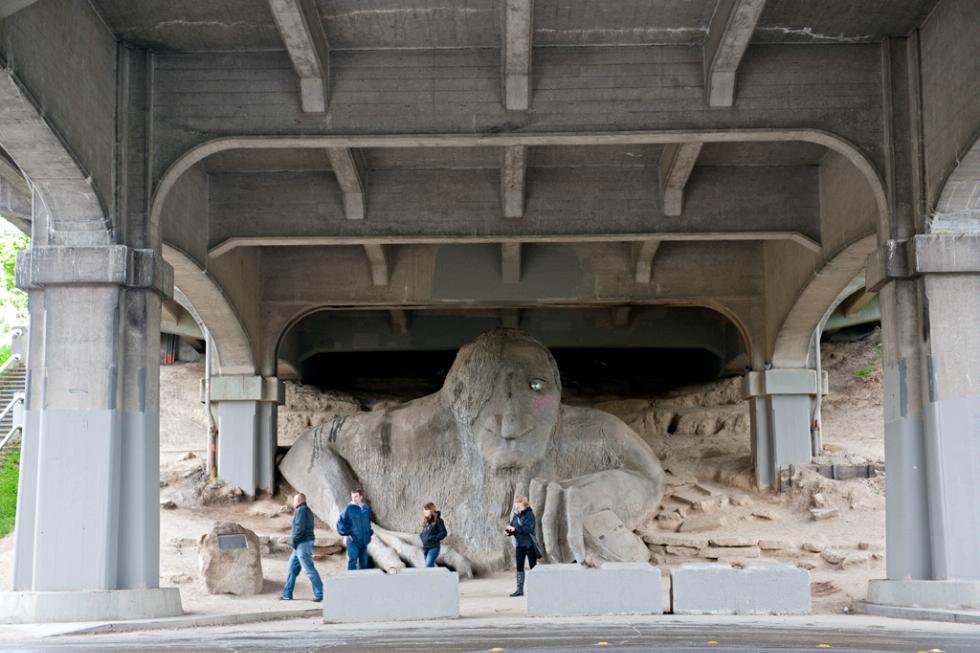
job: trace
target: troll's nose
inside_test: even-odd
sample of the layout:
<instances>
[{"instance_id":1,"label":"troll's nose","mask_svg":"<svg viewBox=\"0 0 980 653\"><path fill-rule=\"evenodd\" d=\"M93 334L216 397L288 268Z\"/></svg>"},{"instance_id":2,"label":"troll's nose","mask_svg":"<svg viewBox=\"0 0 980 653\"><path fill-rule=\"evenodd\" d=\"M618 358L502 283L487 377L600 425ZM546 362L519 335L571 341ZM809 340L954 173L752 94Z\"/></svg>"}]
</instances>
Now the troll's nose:
<instances>
[{"instance_id":1,"label":"troll's nose","mask_svg":"<svg viewBox=\"0 0 980 653\"><path fill-rule=\"evenodd\" d=\"M524 419L510 411L507 411L498 417L498 431L501 437L509 440L516 439L525 434L528 430Z\"/></svg>"}]
</instances>

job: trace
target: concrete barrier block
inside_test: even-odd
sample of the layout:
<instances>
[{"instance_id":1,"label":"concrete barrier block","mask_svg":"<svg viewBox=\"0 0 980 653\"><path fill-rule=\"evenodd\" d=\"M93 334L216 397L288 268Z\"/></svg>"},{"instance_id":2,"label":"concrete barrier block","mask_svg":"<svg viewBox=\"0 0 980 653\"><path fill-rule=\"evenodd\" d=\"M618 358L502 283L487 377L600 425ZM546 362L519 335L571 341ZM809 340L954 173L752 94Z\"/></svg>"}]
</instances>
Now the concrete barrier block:
<instances>
[{"instance_id":1,"label":"concrete barrier block","mask_svg":"<svg viewBox=\"0 0 980 653\"><path fill-rule=\"evenodd\" d=\"M748 563L737 572L736 614L808 614L811 608L810 577L809 572L794 565L764 562Z\"/></svg>"},{"instance_id":2,"label":"concrete barrier block","mask_svg":"<svg viewBox=\"0 0 980 653\"><path fill-rule=\"evenodd\" d=\"M671 570L671 607L674 614L735 614L736 570L730 565L721 563L691 563L682 565Z\"/></svg>"},{"instance_id":3,"label":"concrete barrier block","mask_svg":"<svg viewBox=\"0 0 980 653\"><path fill-rule=\"evenodd\" d=\"M417 568L404 570L397 574L388 574L376 569L348 572L326 579L324 594L323 613L325 623L348 623L421 620L459 617L458 575L444 568Z\"/></svg>"},{"instance_id":4,"label":"concrete barrier block","mask_svg":"<svg viewBox=\"0 0 980 653\"><path fill-rule=\"evenodd\" d=\"M554 564L540 565L527 574L527 616L578 616L620 614L659 614L663 612L661 571L646 563L605 563L599 568L585 568L576 564Z\"/></svg>"},{"instance_id":5,"label":"concrete barrier block","mask_svg":"<svg viewBox=\"0 0 980 653\"><path fill-rule=\"evenodd\" d=\"M698 563L684 564L671 572L671 605L673 614L805 614L810 612L810 580L808 572L795 566L777 563L758 562L747 565L743 568L735 568L727 564L710 564Z\"/></svg>"}]
</instances>

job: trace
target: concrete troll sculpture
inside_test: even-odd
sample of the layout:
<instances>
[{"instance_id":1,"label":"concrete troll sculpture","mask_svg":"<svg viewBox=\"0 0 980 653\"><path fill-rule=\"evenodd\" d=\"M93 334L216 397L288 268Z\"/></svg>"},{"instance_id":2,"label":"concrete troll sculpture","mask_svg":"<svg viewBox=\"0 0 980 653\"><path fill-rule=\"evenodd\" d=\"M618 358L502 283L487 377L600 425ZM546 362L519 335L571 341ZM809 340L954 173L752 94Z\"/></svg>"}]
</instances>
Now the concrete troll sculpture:
<instances>
[{"instance_id":1,"label":"concrete troll sculpture","mask_svg":"<svg viewBox=\"0 0 980 653\"><path fill-rule=\"evenodd\" d=\"M305 493L315 514L331 525L348 502L350 488L363 487L378 523L368 552L378 566L392 573L408 564L422 566L422 551L414 531L421 505L432 500L443 509L450 535L443 545L439 561L467 576L507 568L513 561L513 544L503 533L515 495L528 495L539 520L539 538L548 560L591 564L616 557L604 536L588 537L589 517L601 513L608 518L592 521L607 524L610 516L630 538L655 515L664 492L664 472L652 449L621 420L598 410L562 405L559 370L550 352L538 341L520 331L503 329L482 335L459 351L442 388L436 393L386 409L337 418L307 431L292 447L279 466L290 485Z\"/></svg>"}]
</instances>

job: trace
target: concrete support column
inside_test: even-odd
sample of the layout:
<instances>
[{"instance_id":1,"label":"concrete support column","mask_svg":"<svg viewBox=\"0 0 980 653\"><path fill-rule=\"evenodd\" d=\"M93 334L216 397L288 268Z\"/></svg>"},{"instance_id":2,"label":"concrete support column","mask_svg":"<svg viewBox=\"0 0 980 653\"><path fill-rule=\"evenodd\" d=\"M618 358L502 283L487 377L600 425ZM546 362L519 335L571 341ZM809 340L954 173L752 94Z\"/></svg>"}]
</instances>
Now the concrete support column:
<instances>
[{"instance_id":1,"label":"concrete support column","mask_svg":"<svg viewBox=\"0 0 980 653\"><path fill-rule=\"evenodd\" d=\"M34 247L18 257L17 284L30 292L31 319L27 419L24 440L26 462L22 470L16 529L15 592L0 595L0 615L11 621L68 621L180 614L179 591L159 589L159 395L158 346L161 297L172 293L172 276L168 267L155 252L112 245L80 247Z\"/></svg>"},{"instance_id":2,"label":"concrete support column","mask_svg":"<svg viewBox=\"0 0 980 653\"><path fill-rule=\"evenodd\" d=\"M275 457L277 442L277 407L284 403L284 384L275 377L249 376L219 376L211 378L211 403L217 403L218 425L218 476L226 482L238 486L247 494L254 496L257 491L273 492L275 479Z\"/></svg>"},{"instance_id":3,"label":"concrete support column","mask_svg":"<svg viewBox=\"0 0 980 653\"><path fill-rule=\"evenodd\" d=\"M903 241L890 241L868 262L869 288L878 289L882 315L886 457L887 579L870 581L869 603L943 609L980 608L980 386L977 382L980 363L980 235L917 235Z\"/></svg>"},{"instance_id":4,"label":"concrete support column","mask_svg":"<svg viewBox=\"0 0 980 653\"><path fill-rule=\"evenodd\" d=\"M813 402L818 390L825 393L825 381L818 384L817 372L809 369L775 369L763 371L751 371L743 379L743 396L749 401L753 459L757 482L760 487L775 485L780 469L791 464L804 464L810 462L812 453L811 431Z\"/></svg>"}]
</instances>

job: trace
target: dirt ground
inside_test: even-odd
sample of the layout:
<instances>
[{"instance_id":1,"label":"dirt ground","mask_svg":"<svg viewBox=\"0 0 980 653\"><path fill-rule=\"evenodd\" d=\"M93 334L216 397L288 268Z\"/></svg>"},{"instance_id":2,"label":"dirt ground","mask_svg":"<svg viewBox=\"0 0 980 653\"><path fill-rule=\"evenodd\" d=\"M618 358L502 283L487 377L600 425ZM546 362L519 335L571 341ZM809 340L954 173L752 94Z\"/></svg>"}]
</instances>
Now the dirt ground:
<instances>
[{"instance_id":1,"label":"dirt ground","mask_svg":"<svg viewBox=\"0 0 980 653\"><path fill-rule=\"evenodd\" d=\"M718 560L742 563L771 558L798 565L811 572L815 613L848 611L854 599L864 598L868 579L884 577L884 477L832 481L809 468L799 469L784 492L756 491L752 482L747 404L740 397L740 379L734 378L683 389L651 399L565 397L569 403L588 404L621 417L652 445L668 472L668 493L655 525L641 534L651 550L651 561L666 571L682 562ZM265 497L253 502L240 500L229 487L208 493L202 505L203 463L206 423L199 397L202 364L177 364L161 370L161 584L180 586L186 610L199 611L254 609L254 605L272 605L284 579L288 550L282 541L289 532L291 518L285 496ZM859 342L823 343L823 367L829 373L831 394L823 401L823 454L815 462L827 464L884 464L879 336L877 332ZM234 521L256 532L263 542L264 593L257 598L208 596L197 576L197 540L218 521ZM379 402L289 382L286 405L279 411L279 443L287 446L307 428L336 416L369 409ZM481 614L510 613L515 607L505 597L510 581L502 577L462 583L462 591L477 598ZM9 586L12 560L12 537L0 539L0 584ZM320 554L317 565L323 577L345 568L344 554ZM302 578L297 584L296 599L310 598L309 584ZM321 523L317 542L330 542L337 537Z\"/></svg>"}]
</instances>

